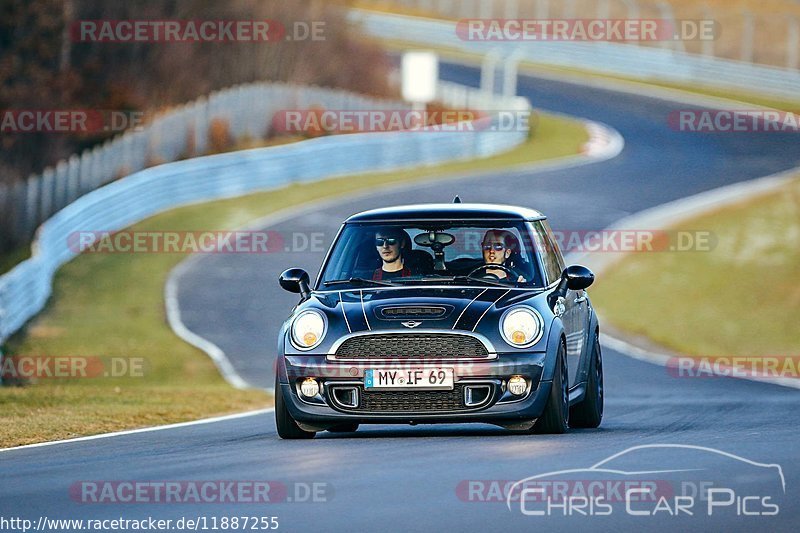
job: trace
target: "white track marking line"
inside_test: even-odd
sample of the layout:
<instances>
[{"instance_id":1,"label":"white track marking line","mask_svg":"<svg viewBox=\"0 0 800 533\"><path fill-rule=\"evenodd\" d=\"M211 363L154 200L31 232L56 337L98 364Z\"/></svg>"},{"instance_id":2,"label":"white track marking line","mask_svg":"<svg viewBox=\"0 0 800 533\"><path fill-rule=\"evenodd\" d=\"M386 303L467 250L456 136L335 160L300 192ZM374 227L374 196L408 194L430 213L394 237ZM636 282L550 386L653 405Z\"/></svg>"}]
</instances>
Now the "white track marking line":
<instances>
[{"instance_id":1,"label":"white track marking line","mask_svg":"<svg viewBox=\"0 0 800 533\"><path fill-rule=\"evenodd\" d=\"M209 418L192 421L120 431L80 437L68 439L31 444L8 448L0 448L0 453L5 452L79 442L89 441L135 434L167 430L226 421L265 414L273 412L275 408L264 409Z\"/></svg>"}]
</instances>

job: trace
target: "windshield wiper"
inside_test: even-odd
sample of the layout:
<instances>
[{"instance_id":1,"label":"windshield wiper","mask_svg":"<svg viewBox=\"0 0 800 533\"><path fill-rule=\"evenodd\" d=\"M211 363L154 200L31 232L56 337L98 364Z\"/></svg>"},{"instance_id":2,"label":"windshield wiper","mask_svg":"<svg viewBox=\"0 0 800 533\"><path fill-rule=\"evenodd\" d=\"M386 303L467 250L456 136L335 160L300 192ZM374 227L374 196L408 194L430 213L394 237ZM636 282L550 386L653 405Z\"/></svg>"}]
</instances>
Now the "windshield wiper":
<instances>
[{"instance_id":1,"label":"windshield wiper","mask_svg":"<svg viewBox=\"0 0 800 533\"><path fill-rule=\"evenodd\" d=\"M371 284L379 286L396 286L395 284L387 281L371 280L363 278L357 277L353 277L348 279L332 280L323 282L323 285L328 286L343 284L354 284L356 285Z\"/></svg>"}]
</instances>

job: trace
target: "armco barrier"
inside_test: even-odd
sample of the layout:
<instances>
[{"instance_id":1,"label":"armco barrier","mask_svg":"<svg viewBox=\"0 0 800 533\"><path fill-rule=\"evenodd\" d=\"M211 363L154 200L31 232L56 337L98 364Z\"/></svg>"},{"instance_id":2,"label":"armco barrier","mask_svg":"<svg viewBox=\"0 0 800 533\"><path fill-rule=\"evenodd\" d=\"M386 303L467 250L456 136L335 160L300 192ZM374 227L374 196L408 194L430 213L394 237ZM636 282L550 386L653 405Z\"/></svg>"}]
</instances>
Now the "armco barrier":
<instances>
[{"instance_id":1,"label":"armco barrier","mask_svg":"<svg viewBox=\"0 0 800 533\"><path fill-rule=\"evenodd\" d=\"M466 41L456 36L456 22L352 9L350 19L360 23L367 33L380 38L400 39L420 45L450 48L484 55L492 51L509 56L513 54L520 60L561 67L574 68L641 79L727 87L796 100L800 86L800 71L687 53L675 50L633 46L609 42L569 42L559 41L508 42Z\"/></svg>"},{"instance_id":2,"label":"armco barrier","mask_svg":"<svg viewBox=\"0 0 800 533\"><path fill-rule=\"evenodd\" d=\"M68 245L68 236L74 232L96 230L111 231L121 229L154 214L186 204L230 197L277 188L286 184L372 171L380 171L434 164L442 161L488 156L511 148L525 141L528 132L517 128L510 131L494 131L483 126L498 123L497 114L478 119L481 124L472 131L414 131L336 135L285 145L203 157L161 165L140 171L86 194L59 211L39 227L33 246L33 256L0 278L0 344L43 308L51 292L52 279L57 268L77 255ZM448 106L492 110L525 111L531 108L524 98L501 98L452 84L440 84L440 99ZM307 104L319 103L312 99Z\"/></svg>"},{"instance_id":3,"label":"armco barrier","mask_svg":"<svg viewBox=\"0 0 800 533\"><path fill-rule=\"evenodd\" d=\"M240 85L221 90L155 116L152 121L138 128L130 129L117 137L58 164L11 186L0 184L0 246L30 242L36 228L56 212L77 198L114 180L158 163L166 163L193 156L206 154L210 144L209 127L213 119L222 119L228 124L230 136L234 142L267 138L271 132L271 119L278 110L303 108L314 105L329 109L408 109L408 104L400 101L378 99L343 91L287 84L260 82Z\"/></svg>"}]
</instances>

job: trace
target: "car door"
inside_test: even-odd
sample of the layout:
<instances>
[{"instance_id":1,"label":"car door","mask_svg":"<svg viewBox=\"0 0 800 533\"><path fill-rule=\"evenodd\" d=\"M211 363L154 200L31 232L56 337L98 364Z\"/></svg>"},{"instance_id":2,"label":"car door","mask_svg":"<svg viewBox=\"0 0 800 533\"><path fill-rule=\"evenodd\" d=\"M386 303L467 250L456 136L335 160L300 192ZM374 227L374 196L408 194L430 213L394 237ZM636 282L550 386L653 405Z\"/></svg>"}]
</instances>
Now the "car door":
<instances>
[{"instance_id":1,"label":"car door","mask_svg":"<svg viewBox=\"0 0 800 533\"><path fill-rule=\"evenodd\" d=\"M567 290L564 300L565 311L561 318L564 325L566 340L568 373L570 387L576 385L581 355L584 348L587 323L585 319L587 306L584 291L577 291ZM548 277L548 284L559 280L565 267L564 260L557 241L547 221L545 220L534 223L537 233L544 244L540 249L543 264Z\"/></svg>"},{"instance_id":2,"label":"car door","mask_svg":"<svg viewBox=\"0 0 800 533\"><path fill-rule=\"evenodd\" d=\"M568 356L572 357L570 361L575 363L570 369L570 386L575 385L580 365L580 357L591 347L590 330L591 309L587 292L583 290L569 291L566 298L572 307L572 323L573 338L568 340ZM544 220L543 224L549 240L553 243L554 249L562 271L566 266L556 238L548 222Z\"/></svg>"}]
</instances>

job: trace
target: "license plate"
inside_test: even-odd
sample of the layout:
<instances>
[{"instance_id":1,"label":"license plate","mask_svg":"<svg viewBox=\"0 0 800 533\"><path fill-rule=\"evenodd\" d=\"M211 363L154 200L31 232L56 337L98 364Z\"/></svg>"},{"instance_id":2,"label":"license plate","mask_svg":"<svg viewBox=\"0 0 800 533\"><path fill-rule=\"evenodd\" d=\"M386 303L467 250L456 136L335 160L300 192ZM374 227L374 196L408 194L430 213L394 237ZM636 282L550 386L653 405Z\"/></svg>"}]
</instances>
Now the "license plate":
<instances>
[{"instance_id":1,"label":"license plate","mask_svg":"<svg viewBox=\"0 0 800 533\"><path fill-rule=\"evenodd\" d=\"M365 369L364 385L366 389L416 389L439 390L452 390L454 386L454 370L450 368L426 368L422 369Z\"/></svg>"}]
</instances>

